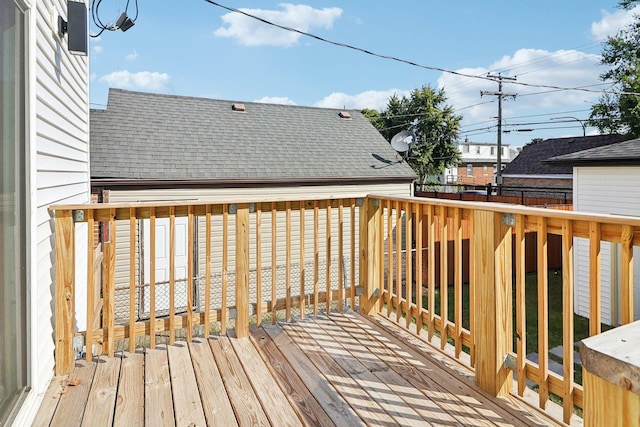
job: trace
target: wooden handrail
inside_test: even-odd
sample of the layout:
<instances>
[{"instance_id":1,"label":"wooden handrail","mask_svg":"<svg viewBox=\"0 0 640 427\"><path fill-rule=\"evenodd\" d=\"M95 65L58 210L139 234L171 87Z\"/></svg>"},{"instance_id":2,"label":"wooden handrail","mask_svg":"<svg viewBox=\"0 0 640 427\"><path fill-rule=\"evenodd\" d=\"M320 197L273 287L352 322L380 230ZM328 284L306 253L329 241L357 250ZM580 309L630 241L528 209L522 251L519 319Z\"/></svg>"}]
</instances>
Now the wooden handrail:
<instances>
[{"instance_id":1,"label":"wooden handrail","mask_svg":"<svg viewBox=\"0 0 640 427\"><path fill-rule=\"evenodd\" d=\"M634 246L640 246L640 218L602 215L500 204L371 195L360 199L348 198L207 202L157 202L54 206L56 233L56 285L55 306L56 374L71 373L74 358L73 337L84 336L89 360L94 347L112 356L120 339L129 339L129 351L145 336L154 347L157 333L166 332L172 342L178 329L184 329L187 340L198 326L207 334L217 321L223 334L233 325L237 337L246 336L252 318L259 324L268 315L273 323L281 313L289 321L298 309L301 317L324 308L349 306L371 315L381 313L432 341L437 334L438 346L476 369L476 383L494 395L511 392L511 371L518 372L518 394L523 395L527 380L539 384L539 406L546 407L551 393L563 397L563 421L570 422L574 406L583 407L584 389L573 380L574 304L574 259L580 242L588 274L585 286L589 294L590 336L600 333L602 317L601 297L604 279L601 264L606 242L619 245L620 321L624 324L634 320ZM526 314L525 281L528 265L546 273L554 244L562 264L563 322L563 373L550 372L547 274L537 274L538 362L527 360ZM76 293L75 272L75 222L102 223L102 257L94 258L94 235L87 239L87 289L100 278L93 259L102 260L102 293L87 292L87 331L75 332L75 299ZM188 271L184 279L172 273L167 286L155 278L155 222L168 220L172 253L175 249L175 220L188 217ZM142 288L134 270L144 268L133 236L139 234L141 221L150 221L150 276L143 281L150 286ZM177 308L176 290L187 282L187 302L205 297L197 307L189 303ZM155 298L168 287L172 289L167 311L160 311ZM126 320L116 316L115 307L124 297ZM136 304L148 304L146 317L140 317ZM205 281L199 296L191 286L197 281ZM116 244L127 247L124 262ZM124 292L115 282L127 276ZM299 282L294 281L293 270L300 267ZM197 222L204 222L197 235L193 231ZM192 269L198 260L205 265L199 270ZM449 286L453 291L452 302L446 297ZM213 295L222 297L219 304L213 303ZM463 309L469 312L469 321L462 316ZM217 277L223 285L214 285ZM529 243L536 243L532 252Z\"/></svg>"}]
</instances>

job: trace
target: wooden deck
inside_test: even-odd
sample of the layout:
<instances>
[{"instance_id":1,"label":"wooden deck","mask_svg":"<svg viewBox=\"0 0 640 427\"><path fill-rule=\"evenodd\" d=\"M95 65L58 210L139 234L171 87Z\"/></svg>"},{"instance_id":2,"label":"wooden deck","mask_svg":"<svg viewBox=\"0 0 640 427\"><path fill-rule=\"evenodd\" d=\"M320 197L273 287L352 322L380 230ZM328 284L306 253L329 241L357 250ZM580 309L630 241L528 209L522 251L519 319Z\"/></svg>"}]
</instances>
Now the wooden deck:
<instances>
[{"instance_id":1,"label":"wooden deck","mask_svg":"<svg viewBox=\"0 0 640 427\"><path fill-rule=\"evenodd\" d=\"M78 360L72 376L54 378L36 418L35 426L189 426L318 425L322 426L463 425L537 426L557 424L513 398L493 398L473 386L471 378L441 361L442 357L415 346L415 338L381 317L367 318L351 311L252 329L250 338L241 339L223 336L196 339L192 342L122 353L110 359L103 356L90 363Z\"/></svg>"}]
</instances>

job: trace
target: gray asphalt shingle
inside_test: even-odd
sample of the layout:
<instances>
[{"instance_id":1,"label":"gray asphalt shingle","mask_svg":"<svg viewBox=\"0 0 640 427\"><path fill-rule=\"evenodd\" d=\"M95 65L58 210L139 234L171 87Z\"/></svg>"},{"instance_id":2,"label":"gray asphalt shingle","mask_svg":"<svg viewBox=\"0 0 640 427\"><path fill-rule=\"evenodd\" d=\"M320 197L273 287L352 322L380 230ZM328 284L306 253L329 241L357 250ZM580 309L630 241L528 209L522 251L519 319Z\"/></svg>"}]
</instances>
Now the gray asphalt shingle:
<instances>
[{"instance_id":1,"label":"gray asphalt shingle","mask_svg":"<svg viewBox=\"0 0 640 427\"><path fill-rule=\"evenodd\" d=\"M410 181L415 175L409 166L398 161L399 157L382 136L359 111L349 110L352 119L346 120L339 116L340 110L320 108L245 102L246 112L232 111L234 101L145 93L110 89L107 110L91 110L90 134L91 158L91 176L95 179L202 180L305 180L320 179L405 178Z\"/></svg>"},{"instance_id":2,"label":"gray asphalt shingle","mask_svg":"<svg viewBox=\"0 0 640 427\"><path fill-rule=\"evenodd\" d=\"M557 163L573 165L590 163L588 164L604 163L611 164L615 163L618 164L622 163L627 164L640 164L640 138L613 144L581 151L575 153L553 157L548 160L549 163Z\"/></svg>"},{"instance_id":3,"label":"gray asphalt shingle","mask_svg":"<svg viewBox=\"0 0 640 427\"><path fill-rule=\"evenodd\" d=\"M559 174L571 175L573 171L571 164L555 163L550 163L546 161L551 158L597 147L605 146L620 142L627 138L621 135L596 135L594 136L559 138L554 138L536 141L525 145L522 150L511 163L506 166L503 171L503 176L514 175L561 175Z\"/></svg>"}]
</instances>

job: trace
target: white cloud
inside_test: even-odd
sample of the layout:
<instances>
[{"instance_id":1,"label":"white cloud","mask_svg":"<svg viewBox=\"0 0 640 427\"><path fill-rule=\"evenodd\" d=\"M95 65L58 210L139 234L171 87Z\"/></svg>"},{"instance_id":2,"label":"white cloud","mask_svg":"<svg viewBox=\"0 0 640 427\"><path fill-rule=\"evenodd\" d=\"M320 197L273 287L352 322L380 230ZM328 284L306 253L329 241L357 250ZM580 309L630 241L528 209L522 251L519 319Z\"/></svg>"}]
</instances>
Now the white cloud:
<instances>
[{"instance_id":1,"label":"white cloud","mask_svg":"<svg viewBox=\"0 0 640 427\"><path fill-rule=\"evenodd\" d=\"M99 81L102 83L106 83L111 87L115 87L129 89L137 89L159 91L165 91L169 89L171 81L171 77L167 73L149 72L147 71L134 73L124 70L122 71L117 71L100 77Z\"/></svg>"},{"instance_id":2,"label":"white cloud","mask_svg":"<svg viewBox=\"0 0 640 427\"><path fill-rule=\"evenodd\" d=\"M270 97L266 96L262 98L254 101L254 102L261 103L273 104L290 105L297 105L294 101L287 97Z\"/></svg>"},{"instance_id":3,"label":"white cloud","mask_svg":"<svg viewBox=\"0 0 640 427\"><path fill-rule=\"evenodd\" d=\"M270 45L288 47L295 45L300 38L300 34L275 27L238 13L227 13L221 17L225 26L219 28L214 32L215 36L236 39L241 45L250 46ZM331 28L333 24L342 14L342 8L330 8L316 9L307 5L297 5L284 3L279 5L283 10L245 9L239 9L249 14L257 16L271 22L284 26L307 32L312 28Z\"/></svg>"},{"instance_id":4,"label":"white cloud","mask_svg":"<svg viewBox=\"0 0 640 427\"><path fill-rule=\"evenodd\" d=\"M92 47L92 51L96 54L100 54L103 50L103 46L97 45L99 46L94 46Z\"/></svg>"},{"instance_id":5,"label":"white cloud","mask_svg":"<svg viewBox=\"0 0 640 427\"><path fill-rule=\"evenodd\" d=\"M364 108L375 109L379 111L386 108L389 98L395 94L400 97L410 95L410 90L391 89L384 91L376 91L372 90L363 92L355 95L351 95L343 93L332 93L313 105L324 108L333 108L362 109Z\"/></svg>"},{"instance_id":6,"label":"white cloud","mask_svg":"<svg viewBox=\"0 0 640 427\"><path fill-rule=\"evenodd\" d=\"M504 76L517 76L517 81L533 85L549 85L561 87L589 87L597 91L601 86L592 86L601 83L598 76L603 70L596 66L599 62L599 55L585 53L573 50L562 50L554 52L531 49L520 49L511 56L506 56L484 68L462 69L457 71L464 74L486 76L489 70L502 70ZM480 91L497 91L497 84L492 81L462 77L450 74L443 74L438 81L438 86L445 89L449 104L465 117L465 122L469 123L493 120L497 113L496 96L480 97ZM506 83L503 88L503 93L514 93L518 95L514 101L510 100L503 103L503 117L507 118L514 115L517 107L517 115L523 115L530 111L561 111L563 107L574 107L581 104L588 108L587 102L591 102L597 99L599 94L590 92L557 90Z\"/></svg>"},{"instance_id":7,"label":"white cloud","mask_svg":"<svg viewBox=\"0 0 640 427\"><path fill-rule=\"evenodd\" d=\"M97 77L96 73L94 72L95 73L91 73L90 76L90 81L95 81Z\"/></svg>"},{"instance_id":8,"label":"white cloud","mask_svg":"<svg viewBox=\"0 0 640 427\"><path fill-rule=\"evenodd\" d=\"M133 61L137 59L138 55L137 51L134 50L134 51L126 55L125 58L126 60Z\"/></svg>"},{"instance_id":9,"label":"white cloud","mask_svg":"<svg viewBox=\"0 0 640 427\"><path fill-rule=\"evenodd\" d=\"M640 5L628 10L624 10L620 9L613 13L602 10L602 18L599 22L594 22L591 27L591 32L595 40L603 40L610 36L614 35L629 24L634 20L634 16L640 14Z\"/></svg>"}]
</instances>

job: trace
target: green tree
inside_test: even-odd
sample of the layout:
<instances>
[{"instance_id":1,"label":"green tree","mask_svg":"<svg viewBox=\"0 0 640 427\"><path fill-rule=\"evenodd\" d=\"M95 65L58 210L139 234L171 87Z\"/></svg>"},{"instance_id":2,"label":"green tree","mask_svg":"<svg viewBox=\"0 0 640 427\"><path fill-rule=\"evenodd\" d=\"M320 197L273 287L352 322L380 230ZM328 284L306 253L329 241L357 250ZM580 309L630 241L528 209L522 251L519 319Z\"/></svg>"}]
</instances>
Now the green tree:
<instances>
[{"instance_id":1,"label":"green tree","mask_svg":"<svg viewBox=\"0 0 640 427\"><path fill-rule=\"evenodd\" d=\"M602 55L601 64L611 67L600 76L601 80L615 83L614 88L617 93L607 93L600 97L599 102L593 105L590 113L589 124L598 128L601 133L618 133L625 134L633 138L640 137L640 96L634 94L640 93L640 39L640 16L635 16L633 22L613 36L609 37L604 45ZM618 6L629 11L639 0L621 0Z\"/></svg>"},{"instance_id":2,"label":"green tree","mask_svg":"<svg viewBox=\"0 0 640 427\"><path fill-rule=\"evenodd\" d=\"M396 94L389 99L386 109L380 113L376 114L375 110L363 110L363 114L369 118L375 126L388 141L397 133L403 131L413 131L416 135L416 143L407 159L407 163L411 166L418 176L418 183L425 184L430 176L442 173L447 166L456 166L461 159L455 143L458 139L462 116L455 114L451 106L446 105L447 98L443 89L436 90L427 85L412 91L409 96L398 97Z\"/></svg>"}]
</instances>

